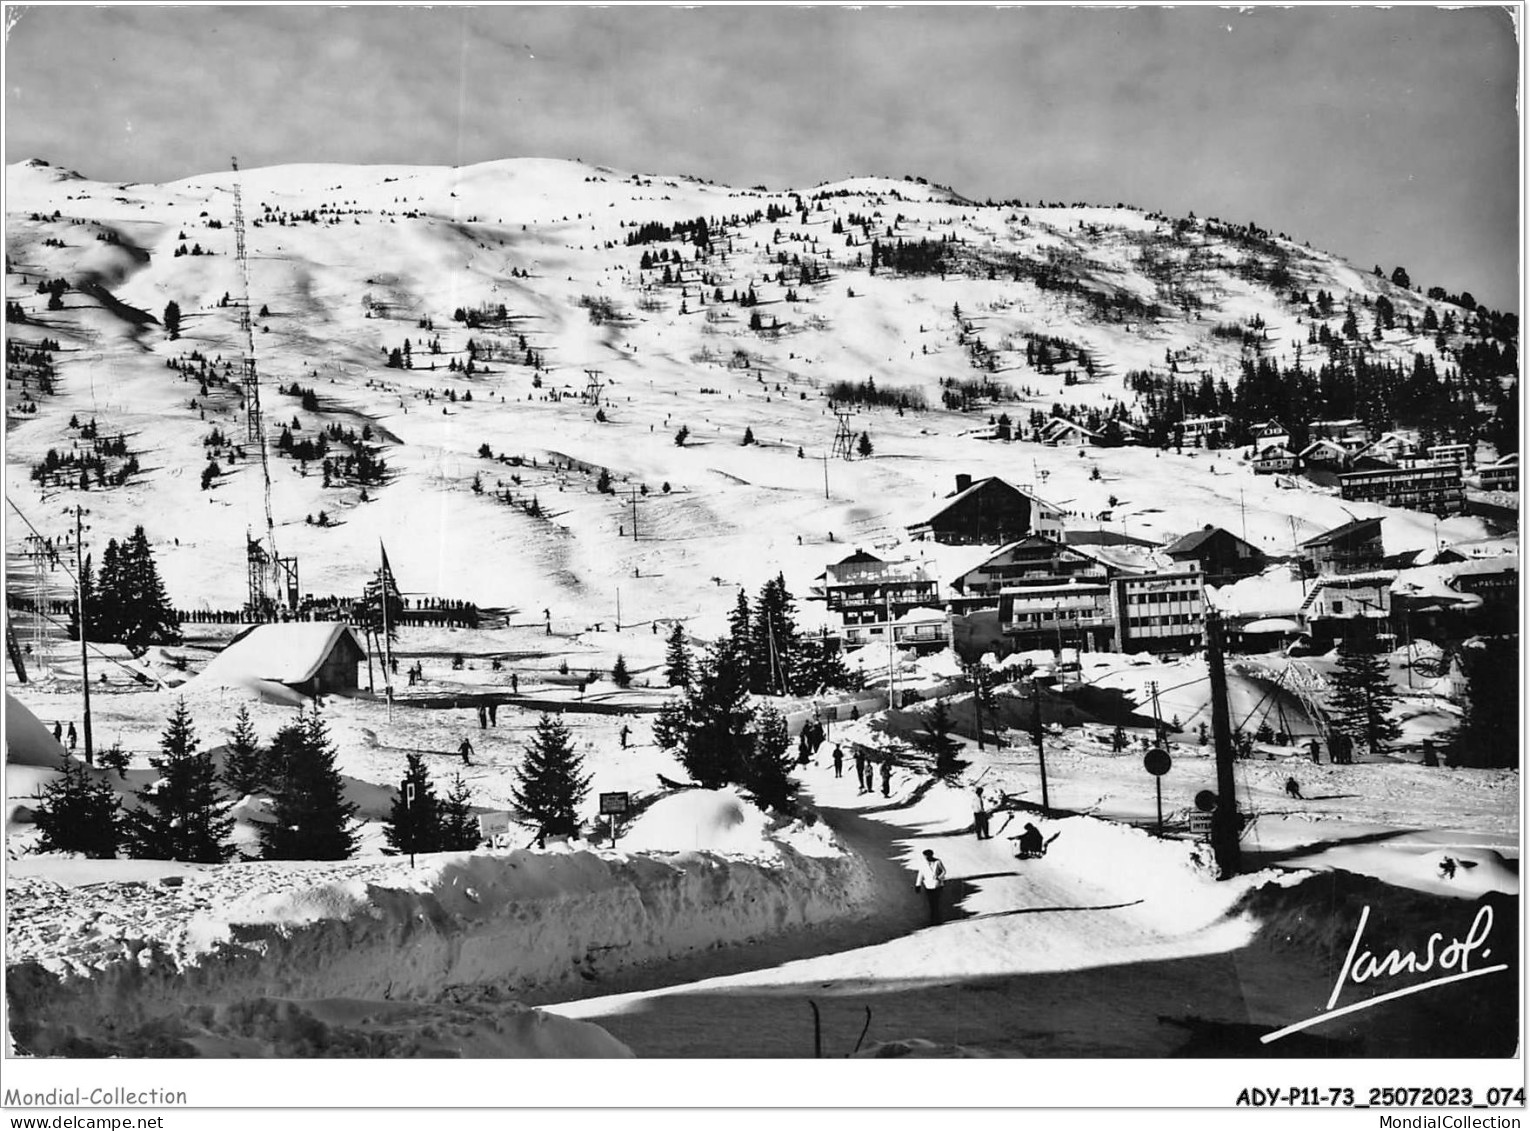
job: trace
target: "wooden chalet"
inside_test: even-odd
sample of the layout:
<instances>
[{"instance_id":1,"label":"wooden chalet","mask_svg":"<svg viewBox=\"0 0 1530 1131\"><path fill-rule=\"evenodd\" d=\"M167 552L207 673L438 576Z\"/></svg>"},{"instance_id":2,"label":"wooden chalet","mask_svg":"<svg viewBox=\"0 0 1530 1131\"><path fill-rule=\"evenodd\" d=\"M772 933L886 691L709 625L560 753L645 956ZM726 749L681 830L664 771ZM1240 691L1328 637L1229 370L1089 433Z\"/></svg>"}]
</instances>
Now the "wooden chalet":
<instances>
[{"instance_id":1,"label":"wooden chalet","mask_svg":"<svg viewBox=\"0 0 1530 1131\"><path fill-rule=\"evenodd\" d=\"M1063 510L997 477L988 477L974 481L970 475L957 474L956 490L906 529L914 540L930 540L949 545L978 544L1001 546L1037 533L1060 538L1063 524Z\"/></svg>"},{"instance_id":2,"label":"wooden chalet","mask_svg":"<svg viewBox=\"0 0 1530 1131\"><path fill-rule=\"evenodd\" d=\"M1194 563L1204 575L1204 584L1221 585L1259 573L1269 564L1266 555L1255 546L1219 527L1208 525L1200 530L1187 534L1165 548L1163 554L1184 566Z\"/></svg>"}]
</instances>

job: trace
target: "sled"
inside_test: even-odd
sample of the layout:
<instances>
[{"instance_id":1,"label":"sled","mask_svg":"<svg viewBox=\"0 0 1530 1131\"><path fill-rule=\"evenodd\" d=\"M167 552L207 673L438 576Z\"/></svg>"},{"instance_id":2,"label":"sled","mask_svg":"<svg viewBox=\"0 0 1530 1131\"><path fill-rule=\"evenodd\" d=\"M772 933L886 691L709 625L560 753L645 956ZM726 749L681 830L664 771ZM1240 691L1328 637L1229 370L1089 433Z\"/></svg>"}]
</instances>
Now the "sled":
<instances>
[{"instance_id":1,"label":"sled","mask_svg":"<svg viewBox=\"0 0 1530 1131\"><path fill-rule=\"evenodd\" d=\"M668 778L661 774L655 774L662 787L671 790L684 790L701 788L698 784L693 782L681 782Z\"/></svg>"},{"instance_id":2,"label":"sled","mask_svg":"<svg viewBox=\"0 0 1530 1131\"><path fill-rule=\"evenodd\" d=\"M1045 856L1049 847L1058 837L1061 833L1053 833L1050 837L1044 840L1038 849L1030 851L1023 850L1020 845L1023 835L1008 838L1014 843L1014 854L1016 858L1021 860L1038 859Z\"/></svg>"}]
</instances>

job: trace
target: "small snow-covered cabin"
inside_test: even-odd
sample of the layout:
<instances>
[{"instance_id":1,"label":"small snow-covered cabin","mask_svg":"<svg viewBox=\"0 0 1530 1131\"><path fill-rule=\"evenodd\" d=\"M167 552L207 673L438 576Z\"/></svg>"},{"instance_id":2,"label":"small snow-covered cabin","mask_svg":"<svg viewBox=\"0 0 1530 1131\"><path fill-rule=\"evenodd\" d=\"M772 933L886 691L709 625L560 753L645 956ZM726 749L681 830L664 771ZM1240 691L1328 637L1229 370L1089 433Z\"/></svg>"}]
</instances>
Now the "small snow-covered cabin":
<instances>
[{"instance_id":1,"label":"small snow-covered cabin","mask_svg":"<svg viewBox=\"0 0 1530 1131\"><path fill-rule=\"evenodd\" d=\"M350 625L333 622L289 622L257 625L235 637L205 668L195 682L263 690L261 686L280 685L303 697L354 694L358 689L358 665L367 659L367 652Z\"/></svg>"}]
</instances>

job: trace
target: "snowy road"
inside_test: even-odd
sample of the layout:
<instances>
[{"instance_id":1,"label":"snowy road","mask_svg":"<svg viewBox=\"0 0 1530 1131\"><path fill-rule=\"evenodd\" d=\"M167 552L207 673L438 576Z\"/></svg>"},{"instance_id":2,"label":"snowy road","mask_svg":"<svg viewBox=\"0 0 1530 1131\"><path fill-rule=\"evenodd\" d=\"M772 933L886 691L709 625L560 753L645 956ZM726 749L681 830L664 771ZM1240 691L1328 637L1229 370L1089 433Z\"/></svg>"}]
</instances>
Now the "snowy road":
<instances>
[{"instance_id":1,"label":"snowy road","mask_svg":"<svg viewBox=\"0 0 1530 1131\"><path fill-rule=\"evenodd\" d=\"M844 838L876 863L882 890L876 922L793 942L798 952L811 945L818 955L658 989L544 1006L564 1016L594 1020L645 1057L712 1055L813 1056L811 1000L822 1010L824 1054L845 1056L855 1045L870 1008L869 1042L916 1038L1014 1056L1163 1055L1185 1044L1185 1030L1158 1020L1195 1014L1243 1025L1257 1012L1273 1026L1291 999L1291 978L1318 981L1304 970L1269 971L1253 981L1236 954L1250 939L1250 926L1221 916L1243 885L1178 880L1172 888L1142 884L1149 873L1125 857L1109 867L1080 869L1080 855L1062 850L1082 822L1062 822L1063 837L1045 860L1016 861L996 819L994 839L978 841L964 795L933 789L906 806L856 794L852 775L838 780L817 766L806 777L817 802ZM923 908L905 861L932 846L948 867L948 920L937 927L922 926ZM863 946L867 932L895 935ZM1182 855L1183 846L1153 845Z\"/></svg>"}]
</instances>

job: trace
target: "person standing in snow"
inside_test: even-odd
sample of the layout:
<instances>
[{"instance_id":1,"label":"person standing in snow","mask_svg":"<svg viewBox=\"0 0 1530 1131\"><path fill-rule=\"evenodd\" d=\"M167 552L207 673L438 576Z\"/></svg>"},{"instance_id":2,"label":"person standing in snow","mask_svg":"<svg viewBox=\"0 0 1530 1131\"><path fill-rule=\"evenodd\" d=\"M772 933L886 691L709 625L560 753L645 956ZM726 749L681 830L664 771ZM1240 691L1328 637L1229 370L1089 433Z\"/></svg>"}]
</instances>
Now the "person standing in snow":
<instances>
[{"instance_id":1,"label":"person standing in snow","mask_svg":"<svg viewBox=\"0 0 1530 1131\"><path fill-rule=\"evenodd\" d=\"M480 729L487 729L487 714L486 707L482 704L477 705L477 712L478 722Z\"/></svg>"},{"instance_id":2,"label":"person standing in snow","mask_svg":"<svg viewBox=\"0 0 1530 1131\"><path fill-rule=\"evenodd\" d=\"M69 749L72 753L76 749L77 743L77 733L75 725L72 721L68 726L67 731L67 740Z\"/></svg>"},{"instance_id":3,"label":"person standing in snow","mask_svg":"<svg viewBox=\"0 0 1530 1131\"><path fill-rule=\"evenodd\" d=\"M619 734L620 745L622 749L627 749L629 744L630 728L628 725L624 724L620 729Z\"/></svg>"},{"instance_id":4,"label":"person standing in snow","mask_svg":"<svg viewBox=\"0 0 1530 1131\"><path fill-rule=\"evenodd\" d=\"M890 797L891 764L891 760L890 756L886 756L882 759L880 770L881 790L883 797Z\"/></svg>"},{"instance_id":5,"label":"person standing in snow","mask_svg":"<svg viewBox=\"0 0 1530 1131\"><path fill-rule=\"evenodd\" d=\"M843 761L843 752L841 746L836 744L833 751L832 758L834 775L837 779L842 777Z\"/></svg>"},{"instance_id":6,"label":"person standing in snow","mask_svg":"<svg viewBox=\"0 0 1530 1131\"><path fill-rule=\"evenodd\" d=\"M471 765L471 756L473 749L469 740L465 737L460 745L459 750L464 765Z\"/></svg>"},{"instance_id":7,"label":"person standing in snow","mask_svg":"<svg viewBox=\"0 0 1530 1131\"><path fill-rule=\"evenodd\" d=\"M927 901L931 926L941 923L941 891L946 878L946 870L944 865L936 856L933 850L925 849L916 873L915 888L923 892Z\"/></svg>"},{"instance_id":8,"label":"person standing in snow","mask_svg":"<svg viewBox=\"0 0 1530 1131\"><path fill-rule=\"evenodd\" d=\"M55 721L52 733L54 739L61 747L63 744L63 732L62 725L59 721Z\"/></svg>"},{"instance_id":9,"label":"person standing in snow","mask_svg":"<svg viewBox=\"0 0 1530 1131\"><path fill-rule=\"evenodd\" d=\"M860 749L856 749L854 756L854 762L858 786L858 792L865 792L865 777L866 761L864 753Z\"/></svg>"},{"instance_id":10,"label":"person standing in snow","mask_svg":"<svg viewBox=\"0 0 1530 1131\"><path fill-rule=\"evenodd\" d=\"M989 829L989 815L985 802L983 788L979 785L973 789L973 810L975 831L977 839L989 839L991 835Z\"/></svg>"}]
</instances>

